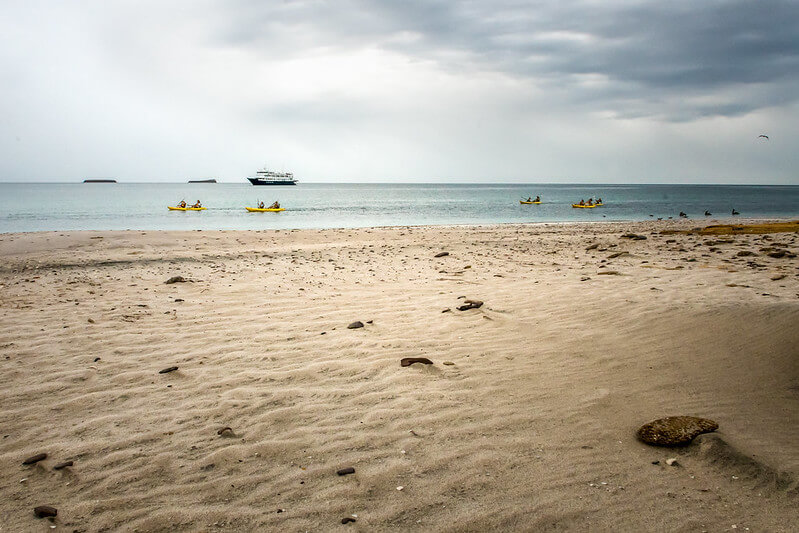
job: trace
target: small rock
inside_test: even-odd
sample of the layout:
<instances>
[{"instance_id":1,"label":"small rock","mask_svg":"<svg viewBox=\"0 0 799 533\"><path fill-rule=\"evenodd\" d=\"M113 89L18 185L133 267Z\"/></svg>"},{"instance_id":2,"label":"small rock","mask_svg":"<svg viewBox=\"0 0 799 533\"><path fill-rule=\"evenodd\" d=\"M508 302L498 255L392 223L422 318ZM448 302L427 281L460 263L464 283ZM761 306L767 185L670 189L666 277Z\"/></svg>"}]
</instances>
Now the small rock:
<instances>
[{"instance_id":1,"label":"small rock","mask_svg":"<svg viewBox=\"0 0 799 533\"><path fill-rule=\"evenodd\" d=\"M634 234L635 233L629 233L622 235L621 238L625 238L635 240L646 240L647 238L646 236Z\"/></svg>"},{"instance_id":2,"label":"small rock","mask_svg":"<svg viewBox=\"0 0 799 533\"><path fill-rule=\"evenodd\" d=\"M449 252L440 252L433 257L437 258L444 257L449 255Z\"/></svg>"},{"instance_id":3,"label":"small rock","mask_svg":"<svg viewBox=\"0 0 799 533\"><path fill-rule=\"evenodd\" d=\"M614 253L609 255L608 258L611 259L619 257L625 255L629 255L629 253L625 251L619 251L621 252L616 252Z\"/></svg>"},{"instance_id":4,"label":"small rock","mask_svg":"<svg viewBox=\"0 0 799 533\"><path fill-rule=\"evenodd\" d=\"M697 436L701 434L715 431L719 427L716 422L708 419L690 416L675 416L659 419L644 425L637 432L637 437L645 443L660 446L676 446L687 445Z\"/></svg>"},{"instance_id":5,"label":"small rock","mask_svg":"<svg viewBox=\"0 0 799 533\"><path fill-rule=\"evenodd\" d=\"M166 368L159 371L159 374L164 374L172 372L178 370L179 367L177 366L172 366L167 368Z\"/></svg>"},{"instance_id":6,"label":"small rock","mask_svg":"<svg viewBox=\"0 0 799 533\"><path fill-rule=\"evenodd\" d=\"M183 283L187 281L186 279L181 276L174 276L165 281L165 284Z\"/></svg>"},{"instance_id":7,"label":"small rock","mask_svg":"<svg viewBox=\"0 0 799 533\"><path fill-rule=\"evenodd\" d=\"M586 248L586 251L588 251L596 249L599 247L599 243L595 243Z\"/></svg>"},{"instance_id":8,"label":"small rock","mask_svg":"<svg viewBox=\"0 0 799 533\"><path fill-rule=\"evenodd\" d=\"M620 275L620 272L611 270L607 271L602 271L598 272L598 275Z\"/></svg>"},{"instance_id":9,"label":"small rock","mask_svg":"<svg viewBox=\"0 0 799 533\"><path fill-rule=\"evenodd\" d=\"M57 516L58 511L55 507L49 506L44 505L42 506L38 506L34 508L34 513L37 518L53 517Z\"/></svg>"},{"instance_id":10,"label":"small rock","mask_svg":"<svg viewBox=\"0 0 799 533\"><path fill-rule=\"evenodd\" d=\"M173 301L176 302L184 302L185 300L181 298L177 298Z\"/></svg>"},{"instance_id":11,"label":"small rock","mask_svg":"<svg viewBox=\"0 0 799 533\"><path fill-rule=\"evenodd\" d=\"M92 318L88 318L87 322L90 323L94 324L95 322Z\"/></svg>"},{"instance_id":12,"label":"small rock","mask_svg":"<svg viewBox=\"0 0 799 533\"><path fill-rule=\"evenodd\" d=\"M29 465L37 463L47 458L47 453L39 453L24 460L22 464L25 465Z\"/></svg>"},{"instance_id":13,"label":"small rock","mask_svg":"<svg viewBox=\"0 0 799 533\"><path fill-rule=\"evenodd\" d=\"M404 358L400 360L401 367L406 367L411 365L415 363L419 363L429 365L434 364L430 359L422 357L412 357L410 358Z\"/></svg>"},{"instance_id":14,"label":"small rock","mask_svg":"<svg viewBox=\"0 0 799 533\"><path fill-rule=\"evenodd\" d=\"M464 311L466 310L480 308L483 304L483 302L479 300L465 299L464 304L456 308L460 311Z\"/></svg>"},{"instance_id":15,"label":"small rock","mask_svg":"<svg viewBox=\"0 0 799 533\"><path fill-rule=\"evenodd\" d=\"M341 519L341 522L342 524L353 523L357 521L355 518L349 517L345 517Z\"/></svg>"},{"instance_id":16,"label":"small rock","mask_svg":"<svg viewBox=\"0 0 799 533\"><path fill-rule=\"evenodd\" d=\"M449 366L453 366L456 364L453 362L449 361L445 361L444 360L443 365Z\"/></svg>"},{"instance_id":17,"label":"small rock","mask_svg":"<svg viewBox=\"0 0 799 533\"><path fill-rule=\"evenodd\" d=\"M787 276L783 274L779 275L776 275L772 277L771 278L772 281L778 281L783 279Z\"/></svg>"},{"instance_id":18,"label":"small rock","mask_svg":"<svg viewBox=\"0 0 799 533\"><path fill-rule=\"evenodd\" d=\"M739 257L743 257L750 256L758 255L753 252L748 250L742 250L735 254Z\"/></svg>"},{"instance_id":19,"label":"small rock","mask_svg":"<svg viewBox=\"0 0 799 533\"><path fill-rule=\"evenodd\" d=\"M96 357L93 361L93 362L97 362L101 360L101 358L100 357Z\"/></svg>"},{"instance_id":20,"label":"small rock","mask_svg":"<svg viewBox=\"0 0 799 533\"><path fill-rule=\"evenodd\" d=\"M442 313L444 313L451 312L451 308L447 308L443 310L442 309Z\"/></svg>"},{"instance_id":21,"label":"small rock","mask_svg":"<svg viewBox=\"0 0 799 533\"><path fill-rule=\"evenodd\" d=\"M785 257L786 253L784 250L776 250L778 251L771 252L767 254L769 257L776 258L781 258Z\"/></svg>"},{"instance_id":22,"label":"small rock","mask_svg":"<svg viewBox=\"0 0 799 533\"><path fill-rule=\"evenodd\" d=\"M232 428L230 427L225 427L218 430L217 434L224 437L230 437L235 436L235 434Z\"/></svg>"},{"instance_id":23,"label":"small rock","mask_svg":"<svg viewBox=\"0 0 799 533\"><path fill-rule=\"evenodd\" d=\"M668 466L679 466L679 463L678 463L676 458L670 458L665 461Z\"/></svg>"},{"instance_id":24,"label":"small rock","mask_svg":"<svg viewBox=\"0 0 799 533\"><path fill-rule=\"evenodd\" d=\"M64 468L73 466L74 462L70 460L70 461L63 462L58 464L53 467L54 470L59 470L64 469Z\"/></svg>"},{"instance_id":25,"label":"small rock","mask_svg":"<svg viewBox=\"0 0 799 533\"><path fill-rule=\"evenodd\" d=\"M346 327L349 329L354 329L363 328L364 326L364 324L360 321L356 321L351 323Z\"/></svg>"},{"instance_id":26,"label":"small rock","mask_svg":"<svg viewBox=\"0 0 799 533\"><path fill-rule=\"evenodd\" d=\"M353 474L355 473L355 469L352 467L347 467L337 470L337 475L342 476Z\"/></svg>"}]
</instances>

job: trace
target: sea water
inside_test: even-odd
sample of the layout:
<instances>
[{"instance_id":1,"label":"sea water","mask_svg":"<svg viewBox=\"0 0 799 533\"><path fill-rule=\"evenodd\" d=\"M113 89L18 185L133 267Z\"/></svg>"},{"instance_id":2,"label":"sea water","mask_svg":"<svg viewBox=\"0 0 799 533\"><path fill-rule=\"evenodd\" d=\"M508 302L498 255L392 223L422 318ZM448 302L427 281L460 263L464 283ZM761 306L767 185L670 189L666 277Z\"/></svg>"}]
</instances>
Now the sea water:
<instances>
[{"instance_id":1,"label":"sea water","mask_svg":"<svg viewBox=\"0 0 799 533\"><path fill-rule=\"evenodd\" d=\"M704 220L706 209L716 218L728 218L734 208L747 218L799 217L799 186L531 184L323 184L301 183L295 186L253 186L248 183L116 183L106 184L60 183L0 183L0 232L16 232L70 230L174 230L336 228L383 226L559 222L590 221L631 221L675 217L683 210L690 218ZM262 201L268 205L278 199L286 211L278 213L249 213L244 208ZM200 199L207 211L195 212L168 211L167 207L184 200L190 204ZM603 198L604 206L592 209L573 209L570 204L591 198ZM541 205L521 205L518 200L541 195Z\"/></svg>"}]
</instances>

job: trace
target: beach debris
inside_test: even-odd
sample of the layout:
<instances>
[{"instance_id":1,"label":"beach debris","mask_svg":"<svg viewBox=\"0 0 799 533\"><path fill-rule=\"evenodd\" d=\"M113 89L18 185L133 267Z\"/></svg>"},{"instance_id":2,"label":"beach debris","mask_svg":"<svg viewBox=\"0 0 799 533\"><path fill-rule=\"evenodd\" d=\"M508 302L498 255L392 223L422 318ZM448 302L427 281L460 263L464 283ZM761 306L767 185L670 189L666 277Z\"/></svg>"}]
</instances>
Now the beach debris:
<instances>
[{"instance_id":1,"label":"beach debris","mask_svg":"<svg viewBox=\"0 0 799 533\"><path fill-rule=\"evenodd\" d=\"M757 254L749 250L742 250L735 254L739 257L753 256L757 255Z\"/></svg>"},{"instance_id":2,"label":"beach debris","mask_svg":"<svg viewBox=\"0 0 799 533\"><path fill-rule=\"evenodd\" d=\"M596 249L599 247L599 243L594 243L586 248L586 251L588 251Z\"/></svg>"},{"instance_id":3,"label":"beach debris","mask_svg":"<svg viewBox=\"0 0 799 533\"><path fill-rule=\"evenodd\" d=\"M644 443L659 446L680 446L689 444L695 437L701 434L715 431L720 426L714 421L709 419L690 416L672 416L655 420L640 427L637 432L637 437Z\"/></svg>"},{"instance_id":4,"label":"beach debris","mask_svg":"<svg viewBox=\"0 0 799 533\"><path fill-rule=\"evenodd\" d=\"M680 466L676 458L670 458L665 461L665 463L669 466Z\"/></svg>"},{"instance_id":5,"label":"beach debris","mask_svg":"<svg viewBox=\"0 0 799 533\"><path fill-rule=\"evenodd\" d=\"M402 491L404 488L404 486L397 486L396 489L398 491Z\"/></svg>"},{"instance_id":6,"label":"beach debris","mask_svg":"<svg viewBox=\"0 0 799 533\"><path fill-rule=\"evenodd\" d=\"M61 470L67 467L71 467L74 463L70 460L71 461L66 461L58 464L53 467L54 470Z\"/></svg>"},{"instance_id":7,"label":"beach debris","mask_svg":"<svg viewBox=\"0 0 799 533\"><path fill-rule=\"evenodd\" d=\"M364 326L364 324L360 321L356 321L351 323L346 327L349 329L354 329L363 328Z\"/></svg>"},{"instance_id":8,"label":"beach debris","mask_svg":"<svg viewBox=\"0 0 799 533\"><path fill-rule=\"evenodd\" d=\"M619 251L621 252L616 252L612 254L609 255L608 258L611 259L619 257L625 255L629 255L629 252L623 251Z\"/></svg>"},{"instance_id":9,"label":"beach debris","mask_svg":"<svg viewBox=\"0 0 799 533\"><path fill-rule=\"evenodd\" d=\"M791 256L793 254L789 254L784 250L778 250L776 251L767 253L768 256L774 258L782 258L786 256L787 255Z\"/></svg>"},{"instance_id":10,"label":"beach debris","mask_svg":"<svg viewBox=\"0 0 799 533\"><path fill-rule=\"evenodd\" d=\"M786 276L785 274L780 274L778 275L772 276L771 279L773 281L778 281L783 279L787 277Z\"/></svg>"},{"instance_id":11,"label":"beach debris","mask_svg":"<svg viewBox=\"0 0 799 533\"><path fill-rule=\"evenodd\" d=\"M621 236L621 238L625 238L635 240L645 240L648 238L645 236L632 233L626 233Z\"/></svg>"},{"instance_id":12,"label":"beach debris","mask_svg":"<svg viewBox=\"0 0 799 533\"><path fill-rule=\"evenodd\" d=\"M483 302L479 300L469 299L465 299L464 304L456 308L460 311L464 311L466 310L480 308L483 304Z\"/></svg>"},{"instance_id":13,"label":"beach debris","mask_svg":"<svg viewBox=\"0 0 799 533\"><path fill-rule=\"evenodd\" d=\"M236 435L231 427L223 427L217 431L217 434L223 437L233 437Z\"/></svg>"},{"instance_id":14,"label":"beach debris","mask_svg":"<svg viewBox=\"0 0 799 533\"><path fill-rule=\"evenodd\" d=\"M47 453L40 453L35 455L34 455L24 460L22 464L25 465L31 465L43 460L47 458Z\"/></svg>"},{"instance_id":15,"label":"beach debris","mask_svg":"<svg viewBox=\"0 0 799 533\"><path fill-rule=\"evenodd\" d=\"M451 308L445 308L445 309L440 312L444 313L451 312Z\"/></svg>"},{"instance_id":16,"label":"beach debris","mask_svg":"<svg viewBox=\"0 0 799 533\"><path fill-rule=\"evenodd\" d=\"M34 508L34 513L37 518L56 517L58 512L57 509L51 506L43 505L42 506L38 506Z\"/></svg>"},{"instance_id":17,"label":"beach debris","mask_svg":"<svg viewBox=\"0 0 799 533\"><path fill-rule=\"evenodd\" d=\"M605 270L607 271L602 271L598 272L598 275L621 275L620 272L613 270Z\"/></svg>"},{"instance_id":18,"label":"beach debris","mask_svg":"<svg viewBox=\"0 0 799 533\"><path fill-rule=\"evenodd\" d=\"M181 276L174 276L169 278L169 279L165 281L165 284L184 283L188 281L183 277Z\"/></svg>"},{"instance_id":19,"label":"beach debris","mask_svg":"<svg viewBox=\"0 0 799 533\"><path fill-rule=\"evenodd\" d=\"M448 256L449 256L449 252L444 252L446 251L442 252L436 253L434 257L437 258Z\"/></svg>"},{"instance_id":20,"label":"beach debris","mask_svg":"<svg viewBox=\"0 0 799 533\"><path fill-rule=\"evenodd\" d=\"M172 372L178 370L179 367L177 366L172 366L163 369L159 371L159 374L164 374Z\"/></svg>"},{"instance_id":21,"label":"beach debris","mask_svg":"<svg viewBox=\"0 0 799 533\"><path fill-rule=\"evenodd\" d=\"M88 318L87 321L89 323L94 324L95 322L92 318Z\"/></svg>"},{"instance_id":22,"label":"beach debris","mask_svg":"<svg viewBox=\"0 0 799 533\"><path fill-rule=\"evenodd\" d=\"M410 357L408 358L402 358L400 362L401 367L407 367L415 363L419 363L429 365L434 364L430 359L422 357Z\"/></svg>"},{"instance_id":23,"label":"beach debris","mask_svg":"<svg viewBox=\"0 0 799 533\"><path fill-rule=\"evenodd\" d=\"M453 366L456 364L453 362L449 361L445 361L441 364L448 366Z\"/></svg>"},{"instance_id":24,"label":"beach debris","mask_svg":"<svg viewBox=\"0 0 799 533\"><path fill-rule=\"evenodd\" d=\"M336 472L338 476L343 476L355 473L355 469L352 467L346 467L340 469Z\"/></svg>"},{"instance_id":25,"label":"beach debris","mask_svg":"<svg viewBox=\"0 0 799 533\"><path fill-rule=\"evenodd\" d=\"M355 518L351 517L345 517L341 519L341 522L342 524L353 523L357 521Z\"/></svg>"}]
</instances>

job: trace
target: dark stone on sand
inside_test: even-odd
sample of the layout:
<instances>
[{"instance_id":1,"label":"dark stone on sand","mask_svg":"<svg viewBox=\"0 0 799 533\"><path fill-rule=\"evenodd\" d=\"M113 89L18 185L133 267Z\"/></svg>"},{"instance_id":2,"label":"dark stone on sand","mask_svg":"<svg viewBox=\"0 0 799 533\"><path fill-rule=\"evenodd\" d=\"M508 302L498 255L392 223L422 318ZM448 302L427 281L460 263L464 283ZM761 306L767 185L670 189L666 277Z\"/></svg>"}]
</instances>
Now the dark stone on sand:
<instances>
[{"instance_id":1,"label":"dark stone on sand","mask_svg":"<svg viewBox=\"0 0 799 533\"><path fill-rule=\"evenodd\" d=\"M434 364L430 359L421 357L412 357L410 358L405 358L401 359L400 363L402 367L406 367L411 365L415 363L428 364L426 365Z\"/></svg>"},{"instance_id":2,"label":"dark stone on sand","mask_svg":"<svg viewBox=\"0 0 799 533\"><path fill-rule=\"evenodd\" d=\"M658 446L683 446L688 444L698 435L715 431L719 426L714 420L690 416L674 416L659 419L644 425L637 432L637 436L642 442Z\"/></svg>"},{"instance_id":3,"label":"dark stone on sand","mask_svg":"<svg viewBox=\"0 0 799 533\"><path fill-rule=\"evenodd\" d=\"M363 328L364 326L364 324L360 321L356 321L351 323L346 327L349 329L354 329Z\"/></svg>"},{"instance_id":4,"label":"dark stone on sand","mask_svg":"<svg viewBox=\"0 0 799 533\"><path fill-rule=\"evenodd\" d=\"M771 252L767 254L769 257L776 258L781 258L785 257L786 253L784 250L779 250L777 251Z\"/></svg>"},{"instance_id":5,"label":"dark stone on sand","mask_svg":"<svg viewBox=\"0 0 799 533\"><path fill-rule=\"evenodd\" d=\"M100 357L96 357L93 361L96 362L100 361L101 359Z\"/></svg>"},{"instance_id":6,"label":"dark stone on sand","mask_svg":"<svg viewBox=\"0 0 799 533\"><path fill-rule=\"evenodd\" d=\"M66 461L58 464L53 467L54 470L59 470L63 469L67 467L73 466L73 461L69 460L71 461Z\"/></svg>"},{"instance_id":7,"label":"dark stone on sand","mask_svg":"<svg viewBox=\"0 0 799 533\"><path fill-rule=\"evenodd\" d=\"M460 311L464 311L466 310L480 308L483 304L483 302L479 300L465 299L464 304L456 308Z\"/></svg>"},{"instance_id":8,"label":"dark stone on sand","mask_svg":"<svg viewBox=\"0 0 799 533\"><path fill-rule=\"evenodd\" d=\"M224 437L228 437L235 436L234 433L233 429L230 427L225 427L218 430L217 434Z\"/></svg>"},{"instance_id":9,"label":"dark stone on sand","mask_svg":"<svg viewBox=\"0 0 799 533\"><path fill-rule=\"evenodd\" d=\"M620 275L620 272L616 271L608 270L606 271L602 271L598 272L598 275Z\"/></svg>"},{"instance_id":10,"label":"dark stone on sand","mask_svg":"<svg viewBox=\"0 0 799 533\"><path fill-rule=\"evenodd\" d=\"M352 523L356 522L356 519L352 517L343 517L341 521L342 524Z\"/></svg>"},{"instance_id":11,"label":"dark stone on sand","mask_svg":"<svg viewBox=\"0 0 799 533\"><path fill-rule=\"evenodd\" d=\"M55 507L49 506L44 505L42 506L38 506L34 508L34 513L37 518L53 517L57 516L58 511Z\"/></svg>"},{"instance_id":12,"label":"dark stone on sand","mask_svg":"<svg viewBox=\"0 0 799 533\"><path fill-rule=\"evenodd\" d=\"M625 255L629 255L629 253L625 251L619 251L621 252L616 252L614 253L609 255L608 258L611 259L619 257Z\"/></svg>"},{"instance_id":13,"label":"dark stone on sand","mask_svg":"<svg viewBox=\"0 0 799 533\"><path fill-rule=\"evenodd\" d=\"M753 252L748 250L742 250L737 253L737 256L740 257L752 256L757 255Z\"/></svg>"},{"instance_id":14,"label":"dark stone on sand","mask_svg":"<svg viewBox=\"0 0 799 533\"><path fill-rule=\"evenodd\" d=\"M178 370L179 367L177 366L172 366L167 368L166 368L159 371L159 374L164 374L172 372Z\"/></svg>"},{"instance_id":15,"label":"dark stone on sand","mask_svg":"<svg viewBox=\"0 0 799 533\"><path fill-rule=\"evenodd\" d=\"M25 465L29 465L37 463L47 458L47 454L45 453L39 453L24 460L22 464Z\"/></svg>"},{"instance_id":16,"label":"dark stone on sand","mask_svg":"<svg viewBox=\"0 0 799 533\"><path fill-rule=\"evenodd\" d=\"M337 470L337 475L342 476L353 474L355 473L355 469L352 467L347 467Z\"/></svg>"},{"instance_id":17,"label":"dark stone on sand","mask_svg":"<svg viewBox=\"0 0 799 533\"><path fill-rule=\"evenodd\" d=\"M645 236L632 233L628 233L623 235L622 234L621 238L624 238L636 240L645 240L648 238Z\"/></svg>"},{"instance_id":18,"label":"dark stone on sand","mask_svg":"<svg viewBox=\"0 0 799 533\"><path fill-rule=\"evenodd\" d=\"M596 249L599 247L599 243L595 243L586 248L586 251L588 251Z\"/></svg>"},{"instance_id":19,"label":"dark stone on sand","mask_svg":"<svg viewBox=\"0 0 799 533\"><path fill-rule=\"evenodd\" d=\"M181 276L174 276L165 281L165 284L169 284L180 283L186 282L186 279Z\"/></svg>"},{"instance_id":20,"label":"dark stone on sand","mask_svg":"<svg viewBox=\"0 0 799 533\"><path fill-rule=\"evenodd\" d=\"M173 301L176 302L184 302L184 299L180 298L177 298Z\"/></svg>"},{"instance_id":21,"label":"dark stone on sand","mask_svg":"<svg viewBox=\"0 0 799 533\"><path fill-rule=\"evenodd\" d=\"M444 257L449 255L449 252L442 252L435 254L434 258L435 257L436 258Z\"/></svg>"}]
</instances>

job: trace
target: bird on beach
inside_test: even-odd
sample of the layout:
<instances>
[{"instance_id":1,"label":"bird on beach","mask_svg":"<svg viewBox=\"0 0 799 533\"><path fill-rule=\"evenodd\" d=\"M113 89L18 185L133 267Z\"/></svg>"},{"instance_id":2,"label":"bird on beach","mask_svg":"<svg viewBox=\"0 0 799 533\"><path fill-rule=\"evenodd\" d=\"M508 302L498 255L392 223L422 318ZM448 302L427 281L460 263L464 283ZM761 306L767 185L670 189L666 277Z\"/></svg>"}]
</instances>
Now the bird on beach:
<instances>
[{"instance_id":1,"label":"bird on beach","mask_svg":"<svg viewBox=\"0 0 799 533\"><path fill-rule=\"evenodd\" d=\"M706 216L710 216L713 214L711 213L710 212L706 210L704 214Z\"/></svg>"},{"instance_id":2,"label":"bird on beach","mask_svg":"<svg viewBox=\"0 0 799 533\"><path fill-rule=\"evenodd\" d=\"M732 215L739 215L740 213L733 208L732 211Z\"/></svg>"},{"instance_id":3,"label":"bird on beach","mask_svg":"<svg viewBox=\"0 0 799 533\"><path fill-rule=\"evenodd\" d=\"M767 140L770 140L768 136L764 134L762 134L757 137L759 138L763 138Z\"/></svg>"}]
</instances>

